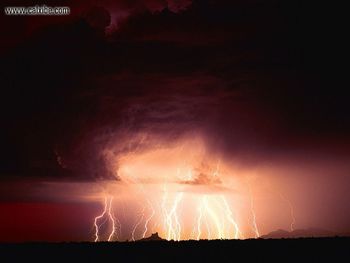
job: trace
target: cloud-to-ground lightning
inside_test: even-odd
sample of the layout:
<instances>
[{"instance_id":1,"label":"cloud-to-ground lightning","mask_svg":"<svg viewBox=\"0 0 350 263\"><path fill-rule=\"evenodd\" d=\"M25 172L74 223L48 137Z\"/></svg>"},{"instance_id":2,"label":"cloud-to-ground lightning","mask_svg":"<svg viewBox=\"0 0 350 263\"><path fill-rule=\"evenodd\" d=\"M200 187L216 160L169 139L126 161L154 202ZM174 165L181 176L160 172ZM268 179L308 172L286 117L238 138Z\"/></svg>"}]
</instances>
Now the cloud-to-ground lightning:
<instances>
[{"instance_id":1,"label":"cloud-to-ground lightning","mask_svg":"<svg viewBox=\"0 0 350 263\"><path fill-rule=\"evenodd\" d=\"M145 238L156 231L163 239L178 241L188 239L243 239L247 237L260 237L260 231L258 224L262 218L259 213L259 222L257 220L255 197L249 180L245 182L246 176L232 180L228 175L231 170L220 160L205 162L192 166L190 161L181 161L174 164L157 166L153 170L143 159L137 163L129 161L121 171L127 179L123 182L114 183L113 187L128 187L126 192L134 203L129 208L141 212L137 214L132 213L119 218L114 215L123 214L123 207L118 203L113 205L113 201L116 196L111 195L116 188L109 189L109 195L104 197L104 203L103 210L94 220L95 235L94 239L96 242L101 240L112 241L127 238L133 241ZM294 229L295 220L293 207L290 201L280 193L281 198L288 203L292 220L290 230ZM129 199L124 199L125 195L117 198L123 203ZM121 233L121 223L125 224L123 228L123 233ZM248 182L248 187L243 186ZM156 156L156 160L162 156ZM247 220L242 216L248 216ZM117 207L121 210L119 214ZM134 224L130 225L132 220ZM134 216L133 220L130 216Z\"/></svg>"},{"instance_id":2,"label":"cloud-to-ground lightning","mask_svg":"<svg viewBox=\"0 0 350 263\"><path fill-rule=\"evenodd\" d=\"M209 197L205 196L203 201L204 203L204 210L214 224L217 230L216 235L218 239L222 239L225 238L223 226L222 222L219 217L219 215L212 209L211 204L208 203L208 198Z\"/></svg>"},{"instance_id":3,"label":"cloud-to-ground lightning","mask_svg":"<svg viewBox=\"0 0 350 263\"><path fill-rule=\"evenodd\" d=\"M224 195L220 194L205 194L198 196L193 196L192 201L195 201L197 215L192 227L192 232L191 237L195 236L196 240L205 237L209 239L214 238L219 239L238 238L242 235L238 225L233 216L232 208L229 205ZM150 209L146 209L146 206L143 207L141 216L132 229L131 239L135 241L135 232L139 225L144 221L144 230L142 234L142 239L147 235L149 224L153 217L160 218L163 226L163 231L160 231L165 239L178 241L183 239L182 233L186 228L182 219L179 209L180 204L184 205L185 196L188 197L184 191L172 189L167 176L165 176L163 184L160 208L160 212L155 209L157 206L153 205L147 195L146 187L141 186L142 194L147 201ZM176 178L184 179L188 181L194 180L192 169L176 167ZM215 168L211 173L214 183L220 175L219 167L220 165L220 160L216 163ZM147 212L151 213L147 216ZM205 236L201 235L205 232Z\"/></svg>"},{"instance_id":4,"label":"cloud-to-ground lightning","mask_svg":"<svg viewBox=\"0 0 350 263\"><path fill-rule=\"evenodd\" d=\"M104 209L102 213L98 216L95 217L94 222L95 233L95 237L94 241L96 242L100 241L100 228L103 223L102 224L98 224L98 223L101 219L105 219L105 221L111 221L112 223L112 228L107 240L111 241L116 233L116 225L117 223L120 227L120 224L114 216L112 207L113 201L113 197L109 197L109 199L106 195L104 198Z\"/></svg>"},{"instance_id":5,"label":"cloud-to-ground lightning","mask_svg":"<svg viewBox=\"0 0 350 263\"><path fill-rule=\"evenodd\" d=\"M234 238L237 239L242 235L240 229L239 231L239 227L237 223L233 218L233 214L227 202L227 201L224 196L221 196L221 197L226 209L226 217L227 217L229 222L233 225L234 229L235 229Z\"/></svg>"},{"instance_id":6,"label":"cloud-to-ground lightning","mask_svg":"<svg viewBox=\"0 0 350 263\"><path fill-rule=\"evenodd\" d=\"M197 235L196 239L199 240L201 236L202 232L201 234L201 223L203 215L203 202L198 208L198 212L199 216L198 214L197 225Z\"/></svg>"},{"instance_id":7,"label":"cloud-to-ground lightning","mask_svg":"<svg viewBox=\"0 0 350 263\"><path fill-rule=\"evenodd\" d=\"M240 238L242 234L236 221L234 220L233 213L225 197L222 195L218 197L214 196L206 196L202 197L198 206L198 215L196 220L196 224L192 231L192 235L196 232L197 234L195 239L200 240L202 237L203 231L202 229L205 224L206 230L206 234L208 239L214 238L219 239ZM226 227L226 224L232 227L232 233L229 227Z\"/></svg>"},{"instance_id":8,"label":"cloud-to-ground lightning","mask_svg":"<svg viewBox=\"0 0 350 263\"><path fill-rule=\"evenodd\" d=\"M95 233L95 240L94 240L95 242L99 241L99 229L98 220L102 218L103 218L107 211L108 201L107 203L107 198L106 196L104 200L105 206L104 204L104 209L101 215L95 217L94 221Z\"/></svg>"},{"instance_id":9,"label":"cloud-to-ground lightning","mask_svg":"<svg viewBox=\"0 0 350 263\"><path fill-rule=\"evenodd\" d=\"M112 225L112 230L108 238L108 241L111 241L115 233L116 228L116 224L115 220L116 221L112 212L112 205L113 197L111 197L109 203L108 214L110 221L111 219Z\"/></svg>"},{"instance_id":10,"label":"cloud-to-ground lightning","mask_svg":"<svg viewBox=\"0 0 350 263\"><path fill-rule=\"evenodd\" d=\"M250 206L250 210L252 217L252 224L254 233L256 238L260 237L260 233L257 225L256 212L255 214L254 199L253 194L249 180L247 180L249 191Z\"/></svg>"},{"instance_id":11,"label":"cloud-to-ground lightning","mask_svg":"<svg viewBox=\"0 0 350 263\"><path fill-rule=\"evenodd\" d=\"M148 225L151 220L155 214L155 210L151 202L148 200L149 207L150 207L152 212L151 212L150 216L146 219L144 227L144 231L142 237L143 238L145 238L148 231Z\"/></svg>"},{"instance_id":12,"label":"cloud-to-ground lightning","mask_svg":"<svg viewBox=\"0 0 350 263\"><path fill-rule=\"evenodd\" d=\"M172 240L179 241L181 238L181 225L179 221L178 208L178 206L181 201L183 197L183 193L177 193L174 199L172 200L169 198L167 189L164 185L164 193L162 201L162 207L164 222L164 224L166 232L166 239L168 240Z\"/></svg>"},{"instance_id":13,"label":"cloud-to-ground lightning","mask_svg":"<svg viewBox=\"0 0 350 263\"><path fill-rule=\"evenodd\" d=\"M260 233L257 225L256 214L254 208L254 204L253 197L251 197L250 200L250 208L252 216L252 223L255 236L255 238L256 238L260 237Z\"/></svg>"},{"instance_id":14,"label":"cloud-to-ground lightning","mask_svg":"<svg viewBox=\"0 0 350 263\"><path fill-rule=\"evenodd\" d=\"M145 212L145 208L143 208L141 212L141 215L139 219L134 226L131 234L131 240L134 241L135 241L135 234L136 230L141 223L145 215L144 212Z\"/></svg>"},{"instance_id":15,"label":"cloud-to-ground lightning","mask_svg":"<svg viewBox=\"0 0 350 263\"><path fill-rule=\"evenodd\" d=\"M291 202L287 197L286 199L286 196L281 193L279 193L280 197L287 203L289 208L291 220L290 227L290 231L294 231L294 226L296 222L295 216L294 214L294 210L293 206Z\"/></svg>"}]
</instances>

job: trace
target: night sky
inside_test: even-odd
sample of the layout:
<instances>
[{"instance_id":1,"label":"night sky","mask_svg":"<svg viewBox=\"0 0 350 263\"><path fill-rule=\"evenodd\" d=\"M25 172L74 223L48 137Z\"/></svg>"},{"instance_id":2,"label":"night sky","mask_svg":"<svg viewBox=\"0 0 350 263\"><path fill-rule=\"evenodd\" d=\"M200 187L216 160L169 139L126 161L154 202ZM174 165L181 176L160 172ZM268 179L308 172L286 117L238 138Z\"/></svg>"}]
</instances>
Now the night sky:
<instances>
[{"instance_id":1,"label":"night sky","mask_svg":"<svg viewBox=\"0 0 350 263\"><path fill-rule=\"evenodd\" d=\"M350 107L347 91L346 70L340 63L344 56L339 35L344 34L341 17L336 20L328 18L331 11L328 6L307 4L303 1L223 0L219 1L203 0L108 0L102 1L49 1L50 6L70 6L70 16L0 16L0 39L1 122L0 137L0 241L44 240L49 241L93 240L93 219L103 209L98 189L110 183L121 184L125 181L121 169L124 156L136 156L157 150L171 149L177 145L189 145L198 139L205 145L206 153L234 166L235 173L224 178L240 178L253 172L256 195L257 218L263 233L289 226L269 219L270 211L274 205L264 194L266 181L276 186L293 204L297 228L318 227L341 233L350 232L350 192ZM211 185L202 163L193 180L182 185ZM3 1L2 6L25 6L40 4L42 1ZM214 185L225 186L220 180ZM240 192L238 185L234 191Z\"/></svg>"}]
</instances>

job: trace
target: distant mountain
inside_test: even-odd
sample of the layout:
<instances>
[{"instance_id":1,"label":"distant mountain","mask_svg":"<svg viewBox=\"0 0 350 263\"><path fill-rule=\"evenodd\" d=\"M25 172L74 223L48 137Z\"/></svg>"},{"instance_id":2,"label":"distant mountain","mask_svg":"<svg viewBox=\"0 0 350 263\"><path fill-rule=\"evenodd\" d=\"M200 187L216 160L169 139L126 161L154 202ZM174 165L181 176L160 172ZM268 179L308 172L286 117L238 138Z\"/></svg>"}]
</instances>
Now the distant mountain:
<instances>
[{"instance_id":1,"label":"distant mountain","mask_svg":"<svg viewBox=\"0 0 350 263\"><path fill-rule=\"evenodd\" d=\"M288 238L292 238L313 237L329 237L340 236L340 235L334 232L328 230L317 228L310 228L306 229L297 229L293 231L288 231L281 229L271 232L269 234L261 236L260 238L267 239L273 239Z\"/></svg>"},{"instance_id":2,"label":"distant mountain","mask_svg":"<svg viewBox=\"0 0 350 263\"><path fill-rule=\"evenodd\" d=\"M137 241L166 241L166 239L164 239L160 237L159 238L158 232L155 233L150 236L151 237L141 239Z\"/></svg>"},{"instance_id":3,"label":"distant mountain","mask_svg":"<svg viewBox=\"0 0 350 263\"><path fill-rule=\"evenodd\" d=\"M260 236L260 238L266 239L271 238L284 238L289 237L289 233L290 234L288 231L281 229L277 229L279 230L273 231L265 235Z\"/></svg>"},{"instance_id":4,"label":"distant mountain","mask_svg":"<svg viewBox=\"0 0 350 263\"><path fill-rule=\"evenodd\" d=\"M344 237L350 237L350 232L345 233L339 234L339 236Z\"/></svg>"}]
</instances>

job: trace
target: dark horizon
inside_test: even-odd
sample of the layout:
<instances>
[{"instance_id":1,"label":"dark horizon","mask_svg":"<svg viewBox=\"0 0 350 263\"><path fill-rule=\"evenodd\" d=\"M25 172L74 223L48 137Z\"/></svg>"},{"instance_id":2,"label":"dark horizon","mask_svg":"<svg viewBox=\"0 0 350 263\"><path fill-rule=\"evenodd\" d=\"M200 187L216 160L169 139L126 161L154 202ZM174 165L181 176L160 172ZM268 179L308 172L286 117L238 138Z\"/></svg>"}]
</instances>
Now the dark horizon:
<instances>
[{"instance_id":1,"label":"dark horizon","mask_svg":"<svg viewBox=\"0 0 350 263\"><path fill-rule=\"evenodd\" d=\"M232 262L232 260L243 260L246 262L255 262L259 260L271 262L279 262L282 260L286 262L308 262L318 260L325 260L330 261L339 260L344 260L349 256L348 247L349 238L310 238L312 239L256 240L254 239L241 241L241 240L222 241L218 240L211 241L149 242L139 242L117 243L112 242L94 243L40 243L8 245L0 244L0 251L3 259L11 261L18 260L29 259L38 260L38 255L40 255L40 260L52 260L54 256L56 262L78 260L99 261L112 260L116 258L120 260L136 260L144 262L154 262L158 260L162 262L190 262L194 261L207 262L211 262L215 260L221 262Z\"/></svg>"}]
</instances>

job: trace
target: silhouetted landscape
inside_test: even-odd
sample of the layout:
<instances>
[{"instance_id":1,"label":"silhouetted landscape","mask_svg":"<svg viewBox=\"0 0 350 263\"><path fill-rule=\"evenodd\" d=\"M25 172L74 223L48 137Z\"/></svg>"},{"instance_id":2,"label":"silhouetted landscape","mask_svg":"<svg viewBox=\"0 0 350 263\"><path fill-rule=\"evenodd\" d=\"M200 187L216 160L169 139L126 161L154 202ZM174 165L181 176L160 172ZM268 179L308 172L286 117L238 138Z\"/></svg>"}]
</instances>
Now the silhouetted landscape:
<instances>
[{"instance_id":1,"label":"silhouetted landscape","mask_svg":"<svg viewBox=\"0 0 350 263\"><path fill-rule=\"evenodd\" d=\"M247 240L179 241L181 242L169 241L137 242L106 242L92 243L88 242L76 243L39 243L5 244L0 245L0 250L2 262L13 262L23 258L27 261L40 259L46 262L59 261L77 261L102 262L105 260L111 260L114 262L120 262L124 260L128 262L186 262L190 261L195 262L238 262L238 260L259 262L318 262L326 260L330 262L343 261L347 259L350 255L350 237L335 237L333 238L310 238L288 239L253 239Z\"/></svg>"},{"instance_id":2,"label":"silhouetted landscape","mask_svg":"<svg viewBox=\"0 0 350 263\"><path fill-rule=\"evenodd\" d=\"M291 238L309 238L316 237L314 238L321 237L349 237L350 235L350 234L346 233L338 233L328 230L320 228L309 228L305 229L296 229L292 231L287 231L283 229L279 229L271 232L265 235L263 235L259 238L268 239L272 239Z\"/></svg>"},{"instance_id":3,"label":"silhouetted landscape","mask_svg":"<svg viewBox=\"0 0 350 263\"><path fill-rule=\"evenodd\" d=\"M159 232L157 232L153 234L152 233L150 237L144 238L138 241L141 241L139 242L148 241L166 241L166 240L160 237L158 233Z\"/></svg>"}]
</instances>

